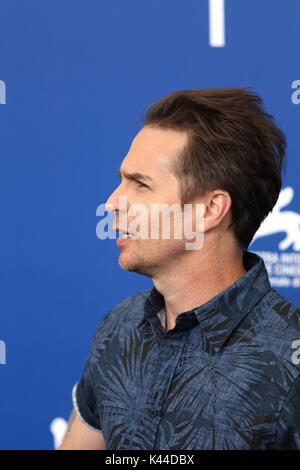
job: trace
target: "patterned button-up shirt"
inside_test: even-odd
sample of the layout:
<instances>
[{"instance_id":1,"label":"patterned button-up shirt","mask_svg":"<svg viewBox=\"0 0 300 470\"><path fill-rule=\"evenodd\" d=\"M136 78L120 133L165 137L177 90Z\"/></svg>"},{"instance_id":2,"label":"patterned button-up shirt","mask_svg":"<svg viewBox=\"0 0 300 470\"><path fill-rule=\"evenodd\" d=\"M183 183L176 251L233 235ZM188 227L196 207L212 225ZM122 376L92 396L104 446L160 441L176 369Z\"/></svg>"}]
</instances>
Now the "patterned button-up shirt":
<instances>
[{"instance_id":1,"label":"patterned button-up shirt","mask_svg":"<svg viewBox=\"0 0 300 470\"><path fill-rule=\"evenodd\" d=\"M82 376L73 388L73 403L80 419L95 431L102 431L107 449L149 450L154 449L186 450L201 449L300 449L300 310L271 287L263 258L244 250L244 266L247 271L239 280L207 302L177 316L175 327L166 333L164 329L164 298L154 287L125 298L106 315L96 330Z\"/></svg>"}]
</instances>

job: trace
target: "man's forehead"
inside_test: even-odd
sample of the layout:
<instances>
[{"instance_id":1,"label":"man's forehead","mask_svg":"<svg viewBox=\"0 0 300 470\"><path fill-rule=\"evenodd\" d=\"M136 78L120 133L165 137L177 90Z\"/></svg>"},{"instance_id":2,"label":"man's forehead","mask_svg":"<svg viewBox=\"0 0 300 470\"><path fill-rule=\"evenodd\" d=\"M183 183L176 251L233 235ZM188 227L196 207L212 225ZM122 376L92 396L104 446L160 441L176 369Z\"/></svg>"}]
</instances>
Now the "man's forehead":
<instances>
[{"instance_id":1,"label":"man's forehead","mask_svg":"<svg viewBox=\"0 0 300 470\"><path fill-rule=\"evenodd\" d=\"M155 182L153 178L147 174L143 172L133 171L124 170L125 166L123 163L117 172L118 176L122 178L124 177L130 180L141 180L146 182L153 183Z\"/></svg>"},{"instance_id":2,"label":"man's forehead","mask_svg":"<svg viewBox=\"0 0 300 470\"><path fill-rule=\"evenodd\" d=\"M158 155L166 156L170 156L177 152L182 148L183 148L187 141L187 133L182 131L176 131L172 129L165 129L157 127L146 126L140 130L133 140L131 146L132 150L143 150L145 153L154 152Z\"/></svg>"},{"instance_id":3,"label":"man's forehead","mask_svg":"<svg viewBox=\"0 0 300 470\"><path fill-rule=\"evenodd\" d=\"M139 132L133 140L128 153L122 163L120 170L138 172L147 174L150 177L160 176L161 173L169 174L171 165L186 143L187 139L187 135L182 132L179 133L172 130L164 130L153 128L149 128L145 127Z\"/></svg>"}]
</instances>

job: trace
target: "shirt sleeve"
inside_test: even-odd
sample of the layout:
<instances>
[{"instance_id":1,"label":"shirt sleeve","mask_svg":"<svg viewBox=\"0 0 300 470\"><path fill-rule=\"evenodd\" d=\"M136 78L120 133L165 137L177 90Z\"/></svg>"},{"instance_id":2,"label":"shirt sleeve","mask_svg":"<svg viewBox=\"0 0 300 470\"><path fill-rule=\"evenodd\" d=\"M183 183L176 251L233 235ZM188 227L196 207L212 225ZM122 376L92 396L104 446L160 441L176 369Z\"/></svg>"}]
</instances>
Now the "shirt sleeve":
<instances>
[{"instance_id":1,"label":"shirt sleeve","mask_svg":"<svg viewBox=\"0 0 300 470\"><path fill-rule=\"evenodd\" d=\"M91 369L92 362L93 364L95 335L94 336L90 350L84 369L83 373L79 381L74 384L72 391L72 399L74 408L80 420L91 429L98 432L101 432L99 415L97 408L97 403L95 395L95 388L92 380Z\"/></svg>"},{"instance_id":2,"label":"shirt sleeve","mask_svg":"<svg viewBox=\"0 0 300 470\"><path fill-rule=\"evenodd\" d=\"M300 374L291 386L280 413L277 428L276 449L281 450L300 450Z\"/></svg>"}]
</instances>

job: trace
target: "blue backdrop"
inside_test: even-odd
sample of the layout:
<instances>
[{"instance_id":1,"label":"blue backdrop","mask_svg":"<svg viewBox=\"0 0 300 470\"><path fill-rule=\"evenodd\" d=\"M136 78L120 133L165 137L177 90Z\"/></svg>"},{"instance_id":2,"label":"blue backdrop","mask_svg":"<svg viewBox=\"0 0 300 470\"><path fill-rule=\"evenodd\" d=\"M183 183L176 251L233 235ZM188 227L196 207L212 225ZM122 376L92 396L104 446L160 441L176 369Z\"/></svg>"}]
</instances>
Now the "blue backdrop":
<instances>
[{"instance_id":1,"label":"blue backdrop","mask_svg":"<svg viewBox=\"0 0 300 470\"><path fill-rule=\"evenodd\" d=\"M280 203L250 248L264 256L273 286L297 305L300 305L300 206L299 169L300 75L297 49L300 41L300 0L215 0L209 9L209 0L126 0L0 0L0 144L1 148L0 185L1 240L0 287L1 291L0 340L0 449L54 449L59 443L72 408L71 388L81 375L95 329L105 314L124 297L152 286L151 279L123 271L118 264L119 249L113 240L99 240L96 235L96 208L105 201L119 182L116 172L140 126L139 117L148 105L166 94L179 89L239 86L249 86L261 95L267 108L276 118L288 138L288 167ZM225 6L223 21L222 2Z\"/></svg>"}]
</instances>

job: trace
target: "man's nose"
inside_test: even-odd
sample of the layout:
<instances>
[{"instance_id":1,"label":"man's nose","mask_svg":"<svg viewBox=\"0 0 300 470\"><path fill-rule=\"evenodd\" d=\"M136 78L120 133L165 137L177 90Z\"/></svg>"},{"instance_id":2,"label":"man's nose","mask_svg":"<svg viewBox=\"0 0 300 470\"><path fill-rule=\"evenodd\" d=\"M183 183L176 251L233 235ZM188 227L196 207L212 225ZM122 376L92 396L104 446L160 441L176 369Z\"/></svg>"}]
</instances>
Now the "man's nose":
<instances>
[{"instance_id":1,"label":"man's nose","mask_svg":"<svg viewBox=\"0 0 300 470\"><path fill-rule=\"evenodd\" d=\"M116 214L120 211L126 211L127 209L127 196L121 193L119 189L120 185L111 195L108 199L105 205L105 210L106 208L107 212Z\"/></svg>"},{"instance_id":2,"label":"man's nose","mask_svg":"<svg viewBox=\"0 0 300 470\"><path fill-rule=\"evenodd\" d=\"M117 206L117 198L114 196L115 192L108 198L107 202L106 200L105 208L108 213L116 213L117 209L118 210L116 206Z\"/></svg>"}]
</instances>

